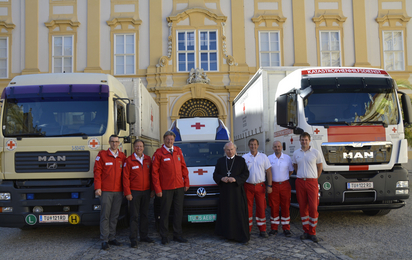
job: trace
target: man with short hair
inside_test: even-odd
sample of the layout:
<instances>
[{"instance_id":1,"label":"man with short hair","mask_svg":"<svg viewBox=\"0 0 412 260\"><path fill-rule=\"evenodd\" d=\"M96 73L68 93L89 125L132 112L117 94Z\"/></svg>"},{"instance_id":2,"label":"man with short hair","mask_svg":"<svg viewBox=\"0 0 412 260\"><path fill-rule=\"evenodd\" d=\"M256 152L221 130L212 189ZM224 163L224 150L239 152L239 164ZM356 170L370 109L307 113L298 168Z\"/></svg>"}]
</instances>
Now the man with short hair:
<instances>
[{"instance_id":1,"label":"man with short hair","mask_svg":"<svg viewBox=\"0 0 412 260\"><path fill-rule=\"evenodd\" d=\"M215 230L216 234L235 241L245 244L249 243L250 237L248 219L248 213L247 200L244 188L244 183L249 176L249 172L247 166L243 157L236 155L236 145L231 142L229 142L224 145L225 156L218 159L213 176L213 178L219 188L219 200Z\"/></svg>"},{"instance_id":2,"label":"man with short hair","mask_svg":"<svg viewBox=\"0 0 412 260\"><path fill-rule=\"evenodd\" d=\"M276 236L278 232L278 227L281 222L282 225L283 232L286 237L290 237L292 235L290 231L290 211L291 187L289 181L289 177L293 172L294 169L292 163L291 158L286 154L282 153L282 145L280 141L274 141L272 149L273 147L274 154L267 156L271 164L272 176L272 193L268 194L269 203L271 210L271 230L268 234ZM281 218L279 218L279 205L281 209Z\"/></svg>"},{"instance_id":3,"label":"man with short hair","mask_svg":"<svg viewBox=\"0 0 412 260\"><path fill-rule=\"evenodd\" d=\"M175 138L175 134L171 131L167 131L163 136L164 144L161 148L157 149L153 156L152 173L152 180L155 191L157 197L161 199L160 204L160 215L159 228L162 244L164 245L169 244L168 233L169 214L172 203L174 207L173 228L173 240L183 244L189 241L182 237L182 224L183 208L184 192L188 190L190 185L189 182L188 170L181 150L178 146L173 146Z\"/></svg>"},{"instance_id":4,"label":"man with short hair","mask_svg":"<svg viewBox=\"0 0 412 260\"><path fill-rule=\"evenodd\" d=\"M94 181L95 195L100 197L101 210L100 213L100 238L103 240L102 245L102 249L105 250L109 249L109 245L122 246L115 238L117 222L123 198L122 179L122 168L125 160L125 156L123 152L119 151L119 138L115 135L110 135L109 142L110 148L107 150L103 150L99 152L94 165Z\"/></svg>"},{"instance_id":5,"label":"man with short hair","mask_svg":"<svg viewBox=\"0 0 412 260\"><path fill-rule=\"evenodd\" d=\"M299 237L302 239L309 239L316 243L319 241L316 235L316 229L318 218L318 213L317 209L319 202L318 192L319 194L318 179L322 172L322 158L320 152L310 146L310 136L306 131L300 135L301 149L296 150L293 154L292 162L296 172L297 172L297 178L295 183L296 189L296 196L298 201L304 234Z\"/></svg>"},{"instance_id":6,"label":"man with short hair","mask_svg":"<svg viewBox=\"0 0 412 260\"><path fill-rule=\"evenodd\" d=\"M143 154L144 148L144 141L142 140L138 139L133 142L134 153L129 156L124 164L123 173L123 190L127 200L130 201L130 239L132 248L137 248L137 236L138 226L140 226L139 230L140 240L142 242L152 243L155 241L148 236L148 215L150 198L154 196L154 190L151 190L151 166L152 164L150 156ZM139 213L140 215L140 224L139 221Z\"/></svg>"},{"instance_id":7,"label":"man with short hair","mask_svg":"<svg viewBox=\"0 0 412 260\"><path fill-rule=\"evenodd\" d=\"M248 154L243 155L249 170L249 177L244 185L248 202L249 222L249 232L251 232L253 221L253 208L254 200L256 203L256 221L260 232L260 236L264 238L268 237L266 230L266 216L265 212L266 206L266 189L265 180L267 179L268 186L267 189L269 195L272 191L272 180L271 165L268 158L265 154L258 152L259 143L257 139L251 138L248 143L250 151Z\"/></svg>"}]
</instances>

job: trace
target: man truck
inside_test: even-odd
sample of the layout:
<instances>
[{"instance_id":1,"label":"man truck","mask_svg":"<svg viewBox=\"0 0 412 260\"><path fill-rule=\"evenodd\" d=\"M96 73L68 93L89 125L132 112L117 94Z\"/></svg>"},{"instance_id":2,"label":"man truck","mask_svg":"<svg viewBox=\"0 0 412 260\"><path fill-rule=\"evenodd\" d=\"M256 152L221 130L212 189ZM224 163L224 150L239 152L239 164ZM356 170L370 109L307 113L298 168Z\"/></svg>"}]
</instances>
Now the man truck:
<instances>
[{"instance_id":1,"label":"man truck","mask_svg":"<svg viewBox=\"0 0 412 260\"><path fill-rule=\"evenodd\" d=\"M139 79L122 79L128 88L111 75L88 73L65 73L61 74L43 74L16 76L4 90L1 97L2 107L2 115L0 137L0 226L25 228L31 226L83 224L87 225L99 225L100 201L94 194L93 168L95 159L99 151L109 149L109 136L116 133L121 139L120 149L128 155L134 151L130 143L137 137L147 141L146 148L147 154L159 147L159 107ZM123 206L120 221L127 219L127 209Z\"/></svg>"},{"instance_id":2,"label":"man truck","mask_svg":"<svg viewBox=\"0 0 412 260\"><path fill-rule=\"evenodd\" d=\"M368 215L384 215L405 205L405 200L409 198L409 183L407 170L401 165L408 160L408 145L404 134L405 126L412 122L412 113L410 97L397 88L396 83L386 71L380 69L364 68L301 68L286 67L277 69L261 68L251 79L234 101L234 139L241 152L246 148L247 140L254 137L264 144L262 148L267 155L273 153L271 148L274 140L280 140L283 145L283 152L291 156L295 150L300 149L299 135L306 131L312 136L310 145L322 153L323 172L318 180L320 201L318 210L361 210ZM292 174L290 180L292 187L291 220L299 215L295 186L296 175Z\"/></svg>"}]
</instances>

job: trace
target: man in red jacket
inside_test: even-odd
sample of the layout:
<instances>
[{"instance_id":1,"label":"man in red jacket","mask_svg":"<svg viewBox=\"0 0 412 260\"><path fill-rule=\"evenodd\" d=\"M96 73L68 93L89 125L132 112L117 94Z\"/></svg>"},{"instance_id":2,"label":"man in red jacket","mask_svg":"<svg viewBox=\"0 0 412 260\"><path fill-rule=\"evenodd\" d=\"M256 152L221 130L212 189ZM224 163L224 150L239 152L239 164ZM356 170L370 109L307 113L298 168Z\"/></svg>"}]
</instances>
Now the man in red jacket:
<instances>
[{"instance_id":1,"label":"man in red jacket","mask_svg":"<svg viewBox=\"0 0 412 260\"><path fill-rule=\"evenodd\" d=\"M117 222L123 197L122 186L122 169L125 159L125 154L118 150L119 142L119 138L115 135L110 135L109 142L110 148L107 150L101 150L96 158L94 168L94 179L95 195L100 197L101 210L100 213L100 238L103 240L102 245L102 249L107 250L109 245L122 246L115 238Z\"/></svg>"},{"instance_id":2,"label":"man in red jacket","mask_svg":"<svg viewBox=\"0 0 412 260\"><path fill-rule=\"evenodd\" d=\"M148 215L150 198L154 196L154 190L151 191L151 158L147 155L143 154L144 148L144 141L138 139L133 142L134 153L128 157L124 165L123 172L123 191L126 199L130 201L130 213L131 217L130 228L130 239L132 248L137 248L137 238L138 224L140 224L139 233L141 242L153 243L155 241L148 237ZM140 212L140 223L138 223L138 218Z\"/></svg>"},{"instance_id":3,"label":"man in red jacket","mask_svg":"<svg viewBox=\"0 0 412 260\"><path fill-rule=\"evenodd\" d=\"M160 216L159 229L162 240L162 244L166 245L169 241L167 236L168 234L168 226L169 214L172 202L174 206L174 212L173 225L174 231L173 236L173 240L181 243L185 243L188 241L182 237L182 224L183 208L184 192L189 189L189 181L188 172L181 149L173 145L175 138L175 133L168 131L163 135L164 144L161 148L157 149L153 156L152 175L152 181L157 197L161 198L160 207Z\"/></svg>"}]
</instances>

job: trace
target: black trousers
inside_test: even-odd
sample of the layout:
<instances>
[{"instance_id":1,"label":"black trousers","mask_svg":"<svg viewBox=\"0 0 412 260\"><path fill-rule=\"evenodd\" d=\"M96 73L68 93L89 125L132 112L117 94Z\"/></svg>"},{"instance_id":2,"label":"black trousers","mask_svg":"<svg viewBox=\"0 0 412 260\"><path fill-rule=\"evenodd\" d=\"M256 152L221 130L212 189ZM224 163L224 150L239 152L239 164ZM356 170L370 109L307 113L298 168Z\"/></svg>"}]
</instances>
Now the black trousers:
<instances>
[{"instance_id":1,"label":"black trousers","mask_svg":"<svg viewBox=\"0 0 412 260\"><path fill-rule=\"evenodd\" d=\"M160 216L159 229L161 237L167 237L168 235L169 214L171 207L172 204L174 208L173 225L173 236L182 236L182 225L183 209L184 191L184 187L176 189L170 190L162 190L162 197L158 199L160 199Z\"/></svg>"},{"instance_id":2,"label":"black trousers","mask_svg":"<svg viewBox=\"0 0 412 260\"><path fill-rule=\"evenodd\" d=\"M130 235L129 237L131 241L137 240L137 235L138 227L140 227L139 230L140 239L144 238L148 236L148 215L150 199L150 190L140 191L132 190L131 193L133 197L132 201L130 201ZM140 216L140 222L139 219L139 214Z\"/></svg>"}]
</instances>

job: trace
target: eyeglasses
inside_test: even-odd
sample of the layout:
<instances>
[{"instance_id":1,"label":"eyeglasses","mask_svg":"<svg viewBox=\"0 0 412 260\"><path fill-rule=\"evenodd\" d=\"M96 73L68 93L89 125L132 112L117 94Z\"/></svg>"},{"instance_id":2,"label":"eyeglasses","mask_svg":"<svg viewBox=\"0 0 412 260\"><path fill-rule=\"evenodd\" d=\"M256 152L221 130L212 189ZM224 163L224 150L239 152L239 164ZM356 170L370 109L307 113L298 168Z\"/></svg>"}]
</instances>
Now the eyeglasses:
<instances>
[{"instance_id":1,"label":"eyeglasses","mask_svg":"<svg viewBox=\"0 0 412 260\"><path fill-rule=\"evenodd\" d=\"M119 143L119 141L109 141L112 143Z\"/></svg>"}]
</instances>

